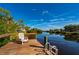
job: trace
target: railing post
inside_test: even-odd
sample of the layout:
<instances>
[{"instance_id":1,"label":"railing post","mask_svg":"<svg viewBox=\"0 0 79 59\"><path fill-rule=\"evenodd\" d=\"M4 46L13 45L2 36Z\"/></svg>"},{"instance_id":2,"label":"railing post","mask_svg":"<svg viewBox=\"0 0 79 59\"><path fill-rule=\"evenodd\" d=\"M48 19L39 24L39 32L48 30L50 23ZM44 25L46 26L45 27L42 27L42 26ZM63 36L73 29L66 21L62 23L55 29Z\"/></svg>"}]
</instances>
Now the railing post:
<instances>
[{"instance_id":1,"label":"railing post","mask_svg":"<svg viewBox=\"0 0 79 59\"><path fill-rule=\"evenodd\" d=\"M47 43L47 49L50 50L50 43Z\"/></svg>"},{"instance_id":2,"label":"railing post","mask_svg":"<svg viewBox=\"0 0 79 59\"><path fill-rule=\"evenodd\" d=\"M56 47L56 55L58 55L58 49Z\"/></svg>"},{"instance_id":3,"label":"railing post","mask_svg":"<svg viewBox=\"0 0 79 59\"><path fill-rule=\"evenodd\" d=\"M48 45L48 37L46 35L44 38L44 48L47 49Z\"/></svg>"}]
</instances>

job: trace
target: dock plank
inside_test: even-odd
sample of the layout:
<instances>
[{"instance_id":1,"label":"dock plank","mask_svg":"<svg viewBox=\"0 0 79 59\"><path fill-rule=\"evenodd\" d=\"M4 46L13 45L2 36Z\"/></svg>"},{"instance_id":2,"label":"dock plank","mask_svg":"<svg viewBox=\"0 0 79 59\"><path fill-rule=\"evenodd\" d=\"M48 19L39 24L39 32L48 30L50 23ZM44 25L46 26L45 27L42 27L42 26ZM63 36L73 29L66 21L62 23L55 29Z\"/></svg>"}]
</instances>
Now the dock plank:
<instances>
[{"instance_id":1,"label":"dock plank","mask_svg":"<svg viewBox=\"0 0 79 59\"><path fill-rule=\"evenodd\" d=\"M45 54L43 50L43 46L35 39L31 40L29 40L29 41L24 43L23 45L15 43L16 42L10 42L4 46L0 48L0 55L40 55L40 54L44 55Z\"/></svg>"}]
</instances>

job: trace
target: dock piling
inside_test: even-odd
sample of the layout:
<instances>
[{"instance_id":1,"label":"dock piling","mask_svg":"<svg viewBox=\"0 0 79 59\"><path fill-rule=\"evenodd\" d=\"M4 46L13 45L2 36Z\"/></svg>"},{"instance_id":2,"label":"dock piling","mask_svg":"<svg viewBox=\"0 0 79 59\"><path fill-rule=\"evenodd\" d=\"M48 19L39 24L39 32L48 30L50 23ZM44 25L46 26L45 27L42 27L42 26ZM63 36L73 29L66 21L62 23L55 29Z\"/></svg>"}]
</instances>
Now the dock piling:
<instances>
[{"instance_id":1,"label":"dock piling","mask_svg":"<svg viewBox=\"0 0 79 59\"><path fill-rule=\"evenodd\" d=\"M44 48L47 49L48 37L46 35L44 38Z\"/></svg>"}]
</instances>

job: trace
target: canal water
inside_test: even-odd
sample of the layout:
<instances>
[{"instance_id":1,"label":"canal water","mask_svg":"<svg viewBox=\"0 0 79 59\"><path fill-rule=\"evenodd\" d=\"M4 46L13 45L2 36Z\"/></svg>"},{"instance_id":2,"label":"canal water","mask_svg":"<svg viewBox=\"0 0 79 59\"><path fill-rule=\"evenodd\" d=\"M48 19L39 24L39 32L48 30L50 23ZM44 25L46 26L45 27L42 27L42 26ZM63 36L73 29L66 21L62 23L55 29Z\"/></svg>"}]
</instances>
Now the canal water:
<instances>
[{"instance_id":1,"label":"canal water","mask_svg":"<svg viewBox=\"0 0 79 59\"><path fill-rule=\"evenodd\" d=\"M44 36L48 36L48 41L49 41L51 45L56 45L58 49L58 54L61 55L79 55L79 42L68 39L70 38L67 39L66 40L64 35L51 34L44 32L42 34L38 34L37 36L37 40L42 44L44 43ZM74 40L75 40L75 39L74 38Z\"/></svg>"}]
</instances>

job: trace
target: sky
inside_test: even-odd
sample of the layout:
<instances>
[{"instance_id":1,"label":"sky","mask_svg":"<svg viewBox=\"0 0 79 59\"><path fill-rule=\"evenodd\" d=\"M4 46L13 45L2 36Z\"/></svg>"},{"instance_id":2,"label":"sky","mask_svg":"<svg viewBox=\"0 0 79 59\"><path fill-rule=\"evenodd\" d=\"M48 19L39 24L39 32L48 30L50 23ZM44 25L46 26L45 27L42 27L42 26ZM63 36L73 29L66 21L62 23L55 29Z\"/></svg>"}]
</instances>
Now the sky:
<instances>
[{"instance_id":1,"label":"sky","mask_svg":"<svg viewBox=\"0 0 79 59\"><path fill-rule=\"evenodd\" d=\"M62 28L66 25L71 24L79 24L79 4L77 3L8 3L2 4L4 3L1 4L0 2L0 7L1 7L10 11L12 16L13 16L14 20L16 21L20 19L21 19L25 22L23 23L31 27L32 28L38 28L43 30L54 29L58 28Z\"/></svg>"}]
</instances>

